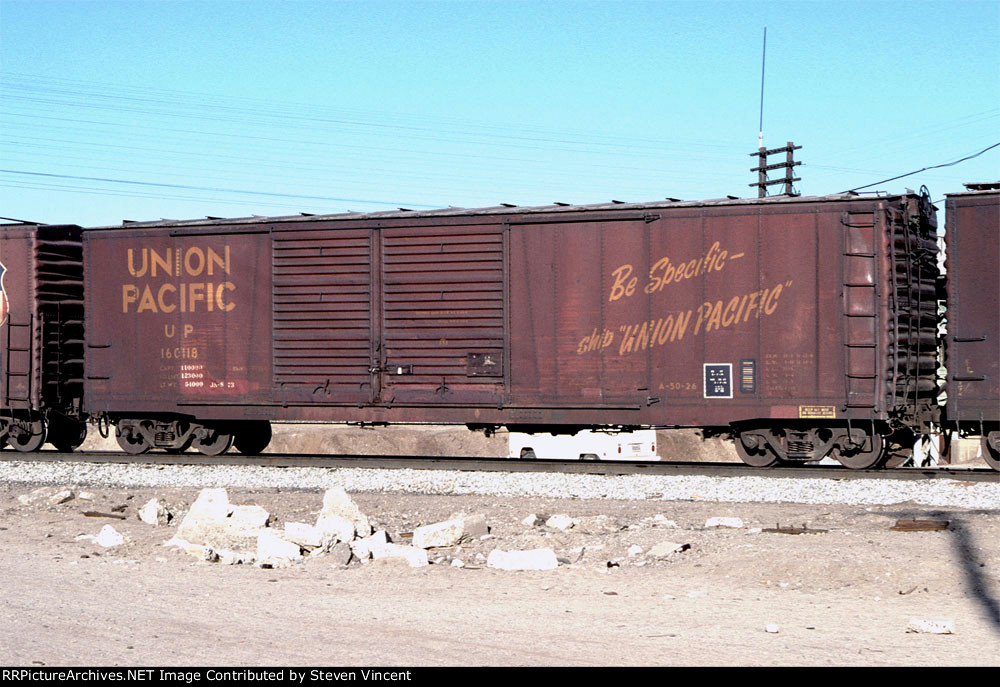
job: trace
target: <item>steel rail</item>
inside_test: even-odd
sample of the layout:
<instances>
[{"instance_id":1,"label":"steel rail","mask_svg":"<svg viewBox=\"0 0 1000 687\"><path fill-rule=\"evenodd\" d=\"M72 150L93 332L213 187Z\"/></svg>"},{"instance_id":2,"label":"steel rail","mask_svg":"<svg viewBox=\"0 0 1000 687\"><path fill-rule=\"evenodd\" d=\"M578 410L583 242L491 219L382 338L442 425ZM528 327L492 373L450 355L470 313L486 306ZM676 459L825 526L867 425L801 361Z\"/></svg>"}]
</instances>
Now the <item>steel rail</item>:
<instances>
[{"instance_id":1,"label":"steel rail","mask_svg":"<svg viewBox=\"0 0 1000 687\"><path fill-rule=\"evenodd\" d=\"M271 454L252 456L233 454L210 456L192 452L178 454L154 453L136 455L114 452L86 452L62 453L55 451L43 451L27 453L5 450L0 453L0 462L63 462L113 464L140 464L166 466L192 466L241 465L286 468L348 468L560 473L587 474L610 476L630 475L683 476L800 478L842 480L875 479L908 480L935 479L954 479L969 482L995 482L1000 480L998 473L988 468L958 468L954 467L854 470L839 466L818 465L784 466L761 468L735 463L640 461L523 460L510 458L393 456L385 455Z\"/></svg>"}]
</instances>

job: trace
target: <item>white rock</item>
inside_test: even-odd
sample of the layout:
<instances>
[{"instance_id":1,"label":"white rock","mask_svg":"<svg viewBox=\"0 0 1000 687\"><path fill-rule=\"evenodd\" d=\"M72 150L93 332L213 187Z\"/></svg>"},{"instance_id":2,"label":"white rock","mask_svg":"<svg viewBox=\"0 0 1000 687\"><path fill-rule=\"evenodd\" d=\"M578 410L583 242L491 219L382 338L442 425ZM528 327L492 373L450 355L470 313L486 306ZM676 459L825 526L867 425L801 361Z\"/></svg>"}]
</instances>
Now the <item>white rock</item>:
<instances>
[{"instance_id":1,"label":"white rock","mask_svg":"<svg viewBox=\"0 0 1000 687\"><path fill-rule=\"evenodd\" d=\"M51 505L60 505L69 501L75 498L75 493L69 489L62 489L57 492L48 499L48 503Z\"/></svg>"},{"instance_id":2,"label":"white rock","mask_svg":"<svg viewBox=\"0 0 1000 687\"><path fill-rule=\"evenodd\" d=\"M166 508L158 499L154 498L147 502L138 512L138 518L145 523L156 526L166 525L170 518L170 513Z\"/></svg>"},{"instance_id":3,"label":"white rock","mask_svg":"<svg viewBox=\"0 0 1000 687\"><path fill-rule=\"evenodd\" d=\"M407 546L395 544L386 544L372 548L372 558L376 560L391 558L402 558L406 560L410 567L421 567L429 565L427 554L425 550L412 546Z\"/></svg>"},{"instance_id":4,"label":"white rock","mask_svg":"<svg viewBox=\"0 0 1000 687\"><path fill-rule=\"evenodd\" d=\"M545 525L548 527L564 531L573 527L577 523L574 519L564 514L556 514L546 520Z\"/></svg>"},{"instance_id":5,"label":"white rock","mask_svg":"<svg viewBox=\"0 0 1000 687\"><path fill-rule=\"evenodd\" d=\"M370 536L355 540L349 543L354 556L363 561L367 560L372 557L373 550L386 546L389 542L387 533L382 529Z\"/></svg>"},{"instance_id":6,"label":"white rock","mask_svg":"<svg viewBox=\"0 0 1000 687\"><path fill-rule=\"evenodd\" d=\"M319 515L314 528L324 536L339 542L349 543L354 539L356 532L355 524L351 520L335 514Z\"/></svg>"},{"instance_id":7,"label":"white rock","mask_svg":"<svg viewBox=\"0 0 1000 687\"><path fill-rule=\"evenodd\" d=\"M274 567L284 566L302 559L299 545L282 538L272 530L262 529L257 538L257 546L256 559L258 565L270 565Z\"/></svg>"},{"instance_id":8,"label":"white rock","mask_svg":"<svg viewBox=\"0 0 1000 687\"><path fill-rule=\"evenodd\" d=\"M463 522L464 535L464 539L478 539L489 536L489 528L487 524L485 515L480 513L472 514L457 512L449 516L448 520L459 520Z\"/></svg>"},{"instance_id":9,"label":"white rock","mask_svg":"<svg viewBox=\"0 0 1000 687\"><path fill-rule=\"evenodd\" d=\"M531 514L525 518L520 522L525 525L531 527L538 526L544 524L544 520L535 514Z\"/></svg>"},{"instance_id":10,"label":"white rock","mask_svg":"<svg viewBox=\"0 0 1000 687\"><path fill-rule=\"evenodd\" d=\"M321 516L336 515L346 519L352 522L359 537L365 537L372 533L372 528L368 519L345 491L339 487L333 487L325 491Z\"/></svg>"},{"instance_id":11,"label":"white rock","mask_svg":"<svg viewBox=\"0 0 1000 687\"><path fill-rule=\"evenodd\" d=\"M765 632L770 633L778 633L779 629L778 625L774 623L770 623L765 626Z\"/></svg>"},{"instance_id":12,"label":"white rock","mask_svg":"<svg viewBox=\"0 0 1000 687\"><path fill-rule=\"evenodd\" d=\"M217 520L227 518L232 511L232 507L229 502L227 493L224 488L206 488L201 491L185 517L185 522L189 519L210 519Z\"/></svg>"},{"instance_id":13,"label":"white rock","mask_svg":"<svg viewBox=\"0 0 1000 687\"><path fill-rule=\"evenodd\" d=\"M304 523L294 522L287 522L284 527L285 537L289 540L306 548L316 549L324 545L324 533L316 527Z\"/></svg>"},{"instance_id":14,"label":"white rock","mask_svg":"<svg viewBox=\"0 0 1000 687\"><path fill-rule=\"evenodd\" d=\"M238 506L233 506L229 517L231 525L241 530L250 530L262 528L267 526L269 519L269 513L262 507L254 505L242 505Z\"/></svg>"},{"instance_id":15,"label":"white rock","mask_svg":"<svg viewBox=\"0 0 1000 687\"><path fill-rule=\"evenodd\" d=\"M461 568L465 568L465 564L462 560L458 559L453 559L451 563L451 567Z\"/></svg>"},{"instance_id":16,"label":"white rock","mask_svg":"<svg viewBox=\"0 0 1000 687\"><path fill-rule=\"evenodd\" d=\"M533 550L517 551L502 551L496 548L490 553L487 559L487 567L505 570L546 570L558 568L558 561L553 550L546 548Z\"/></svg>"},{"instance_id":17,"label":"white rock","mask_svg":"<svg viewBox=\"0 0 1000 687\"><path fill-rule=\"evenodd\" d=\"M950 619L937 619L933 620L927 619L911 619L908 624L906 632L911 633L954 634L954 620Z\"/></svg>"},{"instance_id":18,"label":"white rock","mask_svg":"<svg viewBox=\"0 0 1000 687\"><path fill-rule=\"evenodd\" d=\"M714 517L708 519L705 524L706 528L718 527L737 528L743 528L744 524L742 519L734 517Z\"/></svg>"},{"instance_id":19,"label":"white rock","mask_svg":"<svg viewBox=\"0 0 1000 687\"><path fill-rule=\"evenodd\" d=\"M449 520L416 528L413 532L412 542L413 546L424 549L455 546L465 539L464 520Z\"/></svg>"},{"instance_id":20,"label":"white rock","mask_svg":"<svg viewBox=\"0 0 1000 687\"><path fill-rule=\"evenodd\" d=\"M643 550L640 546L636 545L632 545L634 546L629 547L628 552L627 551L629 557L634 557L642 554Z\"/></svg>"},{"instance_id":21,"label":"white rock","mask_svg":"<svg viewBox=\"0 0 1000 687\"><path fill-rule=\"evenodd\" d=\"M121 534L116 531L111 525L105 525L98 534L96 539L96 543L103 547L107 548L120 545L124 543L124 539Z\"/></svg>"}]
</instances>

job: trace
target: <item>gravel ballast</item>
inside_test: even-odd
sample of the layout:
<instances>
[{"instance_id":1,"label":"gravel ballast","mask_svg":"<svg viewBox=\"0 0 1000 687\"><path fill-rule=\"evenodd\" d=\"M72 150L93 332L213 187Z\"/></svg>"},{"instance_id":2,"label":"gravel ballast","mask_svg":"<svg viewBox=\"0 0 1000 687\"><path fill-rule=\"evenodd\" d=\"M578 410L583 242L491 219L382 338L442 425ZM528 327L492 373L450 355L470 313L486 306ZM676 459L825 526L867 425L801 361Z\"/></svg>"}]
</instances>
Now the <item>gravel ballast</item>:
<instances>
[{"instance_id":1,"label":"gravel ballast","mask_svg":"<svg viewBox=\"0 0 1000 687\"><path fill-rule=\"evenodd\" d=\"M0 479L12 483L95 486L127 488L148 487L219 487L299 489L322 489L337 485L350 492L486 495L490 496L638 500L880 505L910 502L928 506L991 509L1000 508L1000 476L996 483L971 483L958 480L843 480L763 477L650 476L646 475L610 476L572 474L480 472L441 470L331 468L280 468L253 466L167 466L33 462L0 463Z\"/></svg>"}]
</instances>

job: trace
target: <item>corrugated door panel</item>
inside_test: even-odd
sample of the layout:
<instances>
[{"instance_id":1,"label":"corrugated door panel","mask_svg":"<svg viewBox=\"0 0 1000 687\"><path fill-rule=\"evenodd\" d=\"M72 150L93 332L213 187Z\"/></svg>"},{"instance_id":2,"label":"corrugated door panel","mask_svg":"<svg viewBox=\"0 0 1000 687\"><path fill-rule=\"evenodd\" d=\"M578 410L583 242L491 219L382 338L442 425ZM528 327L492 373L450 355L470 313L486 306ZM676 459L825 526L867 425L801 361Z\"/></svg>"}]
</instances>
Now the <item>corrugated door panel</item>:
<instances>
[{"instance_id":1,"label":"corrugated door panel","mask_svg":"<svg viewBox=\"0 0 1000 687\"><path fill-rule=\"evenodd\" d=\"M504 383L504 272L502 227L498 225L391 228L382 230L382 255L383 401L391 403L495 403L502 398Z\"/></svg>"},{"instance_id":2,"label":"corrugated door panel","mask_svg":"<svg viewBox=\"0 0 1000 687\"><path fill-rule=\"evenodd\" d=\"M359 229L315 232L274 232L273 237L273 285L274 379L280 397L312 400L318 402L370 402L372 398L371 300L372 296L371 260L371 231Z\"/></svg>"},{"instance_id":3,"label":"corrugated door panel","mask_svg":"<svg viewBox=\"0 0 1000 687\"><path fill-rule=\"evenodd\" d=\"M845 249L843 259L844 326L847 397L847 405L851 407L874 407L876 403L877 357L877 290L876 231L873 213L845 213L843 219L845 238Z\"/></svg>"}]
</instances>

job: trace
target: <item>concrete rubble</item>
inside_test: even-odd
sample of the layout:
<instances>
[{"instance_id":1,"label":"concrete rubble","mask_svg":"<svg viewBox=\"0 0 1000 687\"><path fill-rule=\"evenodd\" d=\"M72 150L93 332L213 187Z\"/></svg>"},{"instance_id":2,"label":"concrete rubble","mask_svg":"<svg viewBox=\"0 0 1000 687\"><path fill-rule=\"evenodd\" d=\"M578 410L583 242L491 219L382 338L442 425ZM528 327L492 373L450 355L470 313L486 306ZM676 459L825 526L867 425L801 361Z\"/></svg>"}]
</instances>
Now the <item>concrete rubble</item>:
<instances>
[{"instance_id":1,"label":"concrete rubble","mask_svg":"<svg viewBox=\"0 0 1000 687\"><path fill-rule=\"evenodd\" d=\"M76 494L72 489L48 486L44 486L33 490L27 494L17 496L18 500L22 505L31 506L37 505L44 502L51 506L61 505L75 498Z\"/></svg>"},{"instance_id":2,"label":"concrete rubble","mask_svg":"<svg viewBox=\"0 0 1000 687\"><path fill-rule=\"evenodd\" d=\"M907 626L906 633L943 634L954 634L954 621L950 619L911 619Z\"/></svg>"},{"instance_id":3,"label":"concrete rubble","mask_svg":"<svg viewBox=\"0 0 1000 687\"><path fill-rule=\"evenodd\" d=\"M149 501L138 511L137 516L141 521L154 526L163 526L167 525L173 516L166 506L158 499L154 498Z\"/></svg>"},{"instance_id":4,"label":"concrete rubble","mask_svg":"<svg viewBox=\"0 0 1000 687\"><path fill-rule=\"evenodd\" d=\"M544 549L505 551L494 549L487 558L487 567L505 570L550 570L558 567L558 560L553 550L549 548Z\"/></svg>"}]
</instances>

